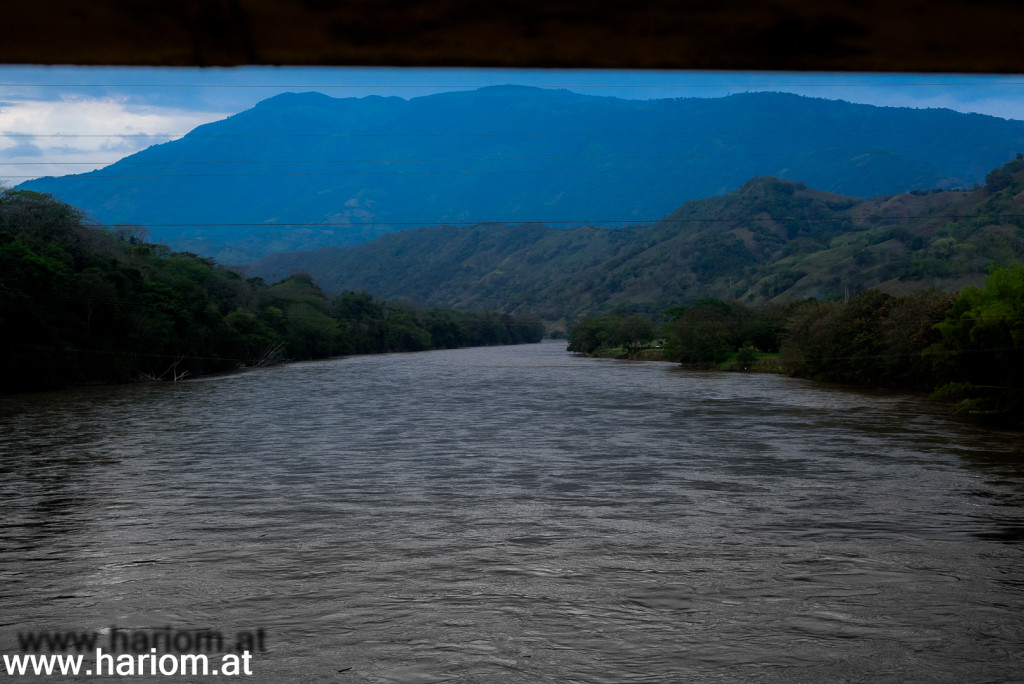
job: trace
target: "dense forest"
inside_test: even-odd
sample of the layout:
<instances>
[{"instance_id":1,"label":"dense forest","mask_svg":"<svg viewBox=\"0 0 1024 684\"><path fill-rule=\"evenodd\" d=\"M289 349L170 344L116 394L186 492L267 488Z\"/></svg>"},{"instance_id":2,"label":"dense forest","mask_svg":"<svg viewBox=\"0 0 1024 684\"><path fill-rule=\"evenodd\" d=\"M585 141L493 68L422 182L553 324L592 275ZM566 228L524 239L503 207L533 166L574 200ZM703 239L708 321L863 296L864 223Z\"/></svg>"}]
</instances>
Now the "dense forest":
<instances>
[{"instance_id":1,"label":"dense forest","mask_svg":"<svg viewBox=\"0 0 1024 684\"><path fill-rule=\"evenodd\" d=\"M147 242L145 230L130 225L107 229L91 225L79 210L34 191L0 189L0 364L0 392L149 379L174 379L246 366L261 366L288 359L310 359L339 355L540 341L544 331L541 322L490 312L463 312L446 309L419 309L378 299L365 292L344 292L329 298L307 274L295 274L273 284L242 276L207 259Z\"/></svg>"},{"instance_id":2,"label":"dense forest","mask_svg":"<svg viewBox=\"0 0 1024 684\"><path fill-rule=\"evenodd\" d=\"M468 312L445 308L421 309L351 290L328 296L309 274L298 272L270 285L196 255L149 242L144 228L124 225L109 229L91 224L78 209L43 194L24 190L0 190L0 365L0 393L85 384L170 379L294 359L311 359L339 355L540 341L545 329L540 319L484 311ZM896 294L870 288L855 290L846 297L759 301L706 297L669 306L653 316L643 307L620 307L609 314L580 317L570 329L568 350L596 354L614 347L633 357L657 343L664 358L700 365L728 364L737 369L768 366L804 378L932 392L935 397L955 401L963 411L1019 425L1024 409L1024 266L992 267L983 287L964 286L956 295L933 289ZM976 261L980 236L1006 248L1005 260L1012 261L1012 240L1019 240L1018 196L1024 194L1024 159L990 173L985 187L968 193L976 211L949 219L930 238L931 261L909 261L926 269L943 268L962 252ZM805 191L774 181L756 187L778 189L784 206ZM893 227L875 226L867 231L898 232L890 241L925 239ZM519 241L529 242L533 232L524 228ZM805 207L818 208L820 197L811 197ZM790 244L816 239L796 234ZM728 258L716 259L720 269L728 270ZM415 272L430 277L429 265ZM808 230L806 221L791 229ZM605 234L625 237L625 230Z\"/></svg>"},{"instance_id":3,"label":"dense forest","mask_svg":"<svg viewBox=\"0 0 1024 684\"><path fill-rule=\"evenodd\" d=\"M569 335L568 351L634 356L658 343L665 359L708 367L721 365L738 370L768 368L797 376L832 382L931 392L933 398L955 402L960 412L1019 427L1024 426L1024 265L992 269L983 288L965 287L957 296L934 290L920 290L901 297L870 289L854 293L848 300L824 301L811 299L752 307L741 302L705 299L688 306L675 306L664 310L660 326L634 313L622 311L579 319Z\"/></svg>"},{"instance_id":4,"label":"dense forest","mask_svg":"<svg viewBox=\"0 0 1024 684\"><path fill-rule=\"evenodd\" d=\"M552 326L564 328L580 314L594 314L622 308L654 317L671 305L712 298L757 304L808 299L837 299L867 288L902 295L918 289L934 288L954 292L968 285L981 286L989 266L1006 266L1024 261L1024 160L1014 160L989 172L983 185L964 191L922 191L865 199L828 194L802 184L768 177L756 178L721 196L688 202L661 221L649 225L618 228L584 227L563 230L537 224L511 225L438 226L397 232L362 245L277 255L254 264L250 273L270 280L298 269L310 272L327 291L364 288L386 298L406 298L432 306L476 307L536 313Z\"/></svg>"}]
</instances>

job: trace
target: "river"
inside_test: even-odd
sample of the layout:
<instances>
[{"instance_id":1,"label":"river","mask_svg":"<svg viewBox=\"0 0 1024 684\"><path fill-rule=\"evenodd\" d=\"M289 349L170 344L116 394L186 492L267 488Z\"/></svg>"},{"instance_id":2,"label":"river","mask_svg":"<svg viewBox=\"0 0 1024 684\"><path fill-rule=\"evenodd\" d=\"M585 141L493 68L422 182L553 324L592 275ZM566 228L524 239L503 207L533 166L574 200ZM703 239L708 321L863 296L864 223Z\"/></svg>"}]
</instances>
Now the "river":
<instances>
[{"instance_id":1,"label":"river","mask_svg":"<svg viewBox=\"0 0 1024 684\"><path fill-rule=\"evenodd\" d=\"M249 682L979 682L1024 680L1024 451L1021 435L962 424L918 397L838 388L779 376L692 372L667 364L577 358L564 352L564 341L531 345L343 358L191 380L0 397L0 650L18 654L18 633L72 631L98 634L99 643L202 629L234 637L262 633ZM55 676L32 681L98 681L96 677Z\"/></svg>"}]
</instances>

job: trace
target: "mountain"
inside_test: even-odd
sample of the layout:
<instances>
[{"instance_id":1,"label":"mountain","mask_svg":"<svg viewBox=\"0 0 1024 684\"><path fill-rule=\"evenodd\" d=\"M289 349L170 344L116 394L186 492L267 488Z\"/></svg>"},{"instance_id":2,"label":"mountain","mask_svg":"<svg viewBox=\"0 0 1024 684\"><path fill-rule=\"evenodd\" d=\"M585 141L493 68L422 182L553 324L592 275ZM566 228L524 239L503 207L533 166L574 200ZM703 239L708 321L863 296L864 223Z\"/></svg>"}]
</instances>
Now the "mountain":
<instances>
[{"instance_id":1,"label":"mountain","mask_svg":"<svg viewBox=\"0 0 1024 684\"><path fill-rule=\"evenodd\" d=\"M811 189L804 184L761 176L722 196L688 202L659 222L616 229L584 226L561 231L547 226L486 224L430 227L393 233L361 245L273 255L255 263L248 274L272 281L296 271L307 271L328 291L365 289L386 299L405 299L423 305L536 313L549 322L570 320L579 315L623 308L654 315L666 307L708 297L754 302L787 301L805 297L838 298L868 287L901 294L919 288L958 289L966 284L980 285L989 266L1024 262L1024 161L1017 160L987 174L985 186L963 191L919 191L864 200Z\"/></svg>"},{"instance_id":2,"label":"mountain","mask_svg":"<svg viewBox=\"0 0 1024 684\"><path fill-rule=\"evenodd\" d=\"M711 99L628 100L525 87L499 86L409 99L372 97L337 99L317 93L281 94L224 120L200 126L181 139L150 148L89 174L30 180L18 187L48 193L80 208L100 222L149 225L152 238L227 263L245 263L274 252L356 244L399 229L443 223L542 222L557 226L652 220L670 213L682 201L723 194L755 176L774 176L838 194L868 197L917 189L970 187L1024 145L1024 122L936 109L886 108L776 93L751 93Z\"/></svg>"}]
</instances>

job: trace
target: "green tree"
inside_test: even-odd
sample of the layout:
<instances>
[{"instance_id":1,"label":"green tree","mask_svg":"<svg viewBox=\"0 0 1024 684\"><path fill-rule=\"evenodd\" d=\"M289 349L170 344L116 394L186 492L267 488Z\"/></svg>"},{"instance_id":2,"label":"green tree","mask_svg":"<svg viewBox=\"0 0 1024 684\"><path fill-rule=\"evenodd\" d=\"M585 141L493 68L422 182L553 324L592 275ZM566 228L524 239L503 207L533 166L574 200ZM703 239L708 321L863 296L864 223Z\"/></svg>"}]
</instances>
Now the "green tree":
<instances>
[{"instance_id":1,"label":"green tree","mask_svg":"<svg viewBox=\"0 0 1024 684\"><path fill-rule=\"evenodd\" d=\"M713 365L726 359L734 349L734 340L737 323L728 306L717 300L704 300L687 309L678 318L667 326L665 348L666 357L681 362L708 365Z\"/></svg>"},{"instance_id":2,"label":"green tree","mask_svg":"<svg viewBox=\"0 0 1024 684\"><path fill-rule=\"evenodd\" d=\"M937 395L964 401L967 408L1019 424L1024 420L1024 266L994 269L987 278L984 288L965 287L951 308L945 320L935 326L942 338L929 348L928 353L935 358L943 384Z\"/></svg>"},{"instance_id":3,"label":"green tree","mask_svg":"<svg viewBox=\"0 0 1024 684\"><path fill-rule=\"evenodd\" d=\"M649 343L656 336L655 328L646 318L636 314L631 314L621 319L613 335L612 340L614 344L624 347L631 358L635 356L643 346Z\"/></svg>"},{"instance_id":4,"label":"green tree","mask_svg":"<svg viewBox=\"0 0 1024 684\"><path fill-rule=\"evenodd\" d=\"M794 313L789 329L789 336L783 347L782 358L794 374L835 382L878 384L884 382L883 375L885 350L884 325L894 297L876 290L866 290L854 294L847 302L808 302Z\"/></svg>"},{"instance_id":5,"label":"green tree","mask_svg":"<svg viewBox=\"0 0 1024 684\"><path fill-rule=\"evenodd\" d=\"M567 350L579 353L592 354L601 349L610 347L616 344L615 340L620 326L620 320L617 316L607 315L603 316L583 316L572 327L569 333L569 338Z\"/></svg>"}]
</instances>

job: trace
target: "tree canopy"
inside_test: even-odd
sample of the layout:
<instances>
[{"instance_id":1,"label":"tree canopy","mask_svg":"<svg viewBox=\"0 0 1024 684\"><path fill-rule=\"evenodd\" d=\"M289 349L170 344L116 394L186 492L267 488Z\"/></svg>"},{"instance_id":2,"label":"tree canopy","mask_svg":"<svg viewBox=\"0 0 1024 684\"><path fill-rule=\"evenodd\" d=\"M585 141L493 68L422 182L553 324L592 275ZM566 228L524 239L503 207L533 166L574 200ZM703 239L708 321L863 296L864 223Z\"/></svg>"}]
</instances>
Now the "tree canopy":
<instances>
[{"instance_id":1,"label":"tree canopy","mask_svg":"<svg viewBox=\"0 0 1024 684\"><path fill-rule=\"evenodd\" d=\"M197 374L272 363L285 359L308 359L339 355L540 341L544 331L541 322L485 311L424 310L378 299L365 292L345 292L329 298L308 274L297 273L269 286L258 278L247 278L206 258L146 242L145 231L131 225L107 229L89 223L80 211L43 194L21 190L1 190L0 195L0 327L0 392L147 379L178 379Z\"/></svg>"}]
</instances>

